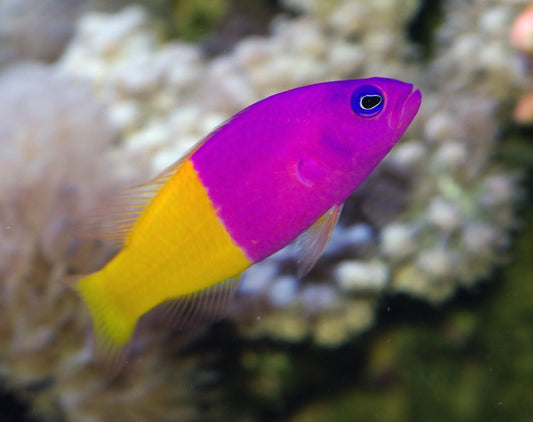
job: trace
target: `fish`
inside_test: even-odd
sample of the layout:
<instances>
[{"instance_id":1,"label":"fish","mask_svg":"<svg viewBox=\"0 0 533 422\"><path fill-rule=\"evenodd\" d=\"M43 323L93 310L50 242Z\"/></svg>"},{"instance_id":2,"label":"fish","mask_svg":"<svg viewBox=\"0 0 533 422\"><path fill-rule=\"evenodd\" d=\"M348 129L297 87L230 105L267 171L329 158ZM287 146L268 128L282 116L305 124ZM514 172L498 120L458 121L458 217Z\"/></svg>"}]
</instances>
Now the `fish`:
<instances>
[{"instance_id":1,"label":"fish","mask_svg":"<svg viewBox=\"0 0 533 422\"><path fill-rule=\"evenodd\" d=\"M91 314L98 349L112 358L123 354L133 335L138 320L153 309L163 309L174 326L187 327L211 321L221 316L235 293L240 275L250 266L261 261L293 242L298 245L298 274L301 278L314 266L338 220L344 202L373 170L400 139L418 112L423 96L412 84L389 78L372 78L324 82L296 88L273 95L240 111L202 140L189 152L151 181L129 189L115 197L99 215L89 232L120 245L120 250L101 270L78 279L74 286Z\"/></svg>"}]
</instances>

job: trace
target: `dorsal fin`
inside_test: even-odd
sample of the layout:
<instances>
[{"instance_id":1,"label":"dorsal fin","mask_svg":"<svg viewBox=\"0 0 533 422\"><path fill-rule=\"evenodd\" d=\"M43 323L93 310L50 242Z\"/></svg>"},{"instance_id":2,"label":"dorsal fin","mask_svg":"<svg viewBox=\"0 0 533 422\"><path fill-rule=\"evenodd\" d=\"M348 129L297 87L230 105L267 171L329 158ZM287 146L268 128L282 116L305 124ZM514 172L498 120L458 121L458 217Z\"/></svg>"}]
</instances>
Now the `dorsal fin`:
<instances>
[{"instance_id":1,"label":"dorsal fin","mask_svg":"<svg viewBox=\"0 0 533 422\"><path fill-rule=\"evenodd\" d=\"M98 238L103 239L121 245L124 243L135 223L151 201L156 195L160 189L176 172L182 164L182 159L168 168L155 178L143 184L129 188L121 192L97 208L93 210L89 217L80 226L77 232L81 237Z\"/></svg>"},{"instance_id":2,"label":"dorsal fin","mask_svg":"<svg viewBox=\"0 0 533 422\"><path fill-rule=\"evenodd\" d=\"M339 204L332 207L310 227L296 239L296 247L298 259L298 277L303 277L311 270L322 253L332 232L338 221L344 204Z\"/></svg>"},{"instance_id":3,"label":"dorsal fin","mask_svg":"<svg viewBox=\"0 0 533 422\"><path fill-rule=\"evenodd\" d=\"M159 191L190 157L197 150L204 144L211 135L209 135L196 145L180 159L162 171L159 175L145 183L126 189L94 210L84 222L78 227L77 234L82 237L103 239L121 246L123 245L136 222Z\"/></svg>"}]
</instances>

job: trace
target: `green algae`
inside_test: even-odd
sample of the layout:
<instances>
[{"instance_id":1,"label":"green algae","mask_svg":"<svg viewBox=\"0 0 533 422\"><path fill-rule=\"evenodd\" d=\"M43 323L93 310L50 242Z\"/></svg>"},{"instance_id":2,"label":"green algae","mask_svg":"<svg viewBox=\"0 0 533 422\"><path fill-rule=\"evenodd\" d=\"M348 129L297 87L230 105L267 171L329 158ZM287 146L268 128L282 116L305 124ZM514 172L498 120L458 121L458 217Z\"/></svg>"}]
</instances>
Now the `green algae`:
<instances>
[{"instance_id":1,"label":"green algae","mask_svg":"<svg viewBox=\"0 0 533 422\"><path fill-rule=\"evenodd\" d=\"M256 0L252 2L245 0L157 0L152 2L145 1L146 6L150 8L160 25L163 39L178 39L193 42L200 42L210 53L213 49L218 53L227 50L240 39L246 35L266 33L273 16L283 10L276 0Z\"/></svg>"},{"instance_id":2,"label":"green algae","mask_svg":"<svg viewBox=\"0 0 533 422\"><path fill-rule=\"evenodd\" d=\"M176 31L176 36L183 38L183 39L196 40L210 31L214 26L225 14L228 8L228 2L225 0L196 0L192 1L184 1L174 2L171 14L173 24Z\"/></svg>"}]
</instances>

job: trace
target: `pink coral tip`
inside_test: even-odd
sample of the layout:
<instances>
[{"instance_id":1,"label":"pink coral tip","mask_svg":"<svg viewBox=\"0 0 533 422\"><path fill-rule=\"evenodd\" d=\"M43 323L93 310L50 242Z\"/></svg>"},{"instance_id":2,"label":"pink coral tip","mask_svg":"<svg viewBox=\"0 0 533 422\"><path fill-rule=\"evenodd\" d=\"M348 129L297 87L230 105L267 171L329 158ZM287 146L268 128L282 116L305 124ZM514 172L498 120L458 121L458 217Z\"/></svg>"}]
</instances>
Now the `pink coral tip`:
<instances>
[{"instance_id":1,"label":"pink coral tip","mask_svg":"<svg viewBox=\"0 0 533 422\"><path fill-rule=\"evenodd\" d=\"M531 3L515 20L511 28L510 37L511 44L517 49L523 53L533 56L533 3Z\"/></svg>"},{"instance_id":2,"label":"pink coral tip","mask_svg":"<svg viewBox=\"0 0 533 422\"><path fill-rule=\"evenodd\" d=\"M515 123L522 125L533 125L533 92L529 92L529 93L523 96L518 102L513 112L513 119Z\"/></svg>"}]
</instances>

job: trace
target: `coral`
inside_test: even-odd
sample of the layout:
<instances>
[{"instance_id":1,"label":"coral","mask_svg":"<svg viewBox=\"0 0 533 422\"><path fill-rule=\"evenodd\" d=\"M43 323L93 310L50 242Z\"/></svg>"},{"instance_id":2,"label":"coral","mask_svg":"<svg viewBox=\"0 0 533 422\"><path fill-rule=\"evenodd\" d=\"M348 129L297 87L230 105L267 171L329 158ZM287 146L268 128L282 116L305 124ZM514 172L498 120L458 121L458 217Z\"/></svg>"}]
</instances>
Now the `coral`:
<instances>
[{"instance_id":1,"label":"coral","mask_svg":"<svg viewBox=\"0 0 533 422\"><path fill-rule=\"evenodd\" d=\"M434 35L433 58L426 62L416 45L408 40L406 30L421 3L414 1L346 1L336 2L295 0L284 3L287 8L298 13L297 17L280 16L273 21L270 37L245 37L230 53L209 59L198 47L178 41L159 45L143 10L132 6L115 15L91 14L82 19L77 35L58 65L62 72L88 82L109 106L109 116L124 136L123 150L132 155L148 159L154 173L162 169L233 113L264 96L299 85L325 80L381 75L412 81L424 92L423 108L401 144L347 203L343 217L316 269L301 281L294 276L294 251L289 247L245 273L232 317L244 335L254 338L266 336L293 342L309 339L327 347L337 346L369 328L373 324L376 306L385 292L406 294L433 303L442 303L460 286L471 286L491 272L509 245L509 230L516 224L512 205L517 196L516 176L491 162L501 127L501 108L523 82L519 64L508 45L507 30L519 5L491 1L488 8L484 2L444 1L442 25Z\"/></svg>"},{"instance_id":2,"label":"coral","mask_svg":"<svg viewBox=\"0 0 533 422\"><path fill-rule=\"evenodd\" d=\"M523 55L522 59L526 62L529 77L531 73L531 60L533 40L533 4L530 3L515 19L510 30L510 38L511 44ZM513 112L513 121L519 125L530 126L533 122L533 113L532 109L533 103L533 93L530 91L522 96L518 101Z\"/></svg>"},{"instance_id":3,"label":"coral","mask_svg":"<svg viewBox=\"0 0 533 422\"><path fill-rule=\"evenodd\" d=\"M33 59L47 61L53 61L58 57L74 32L76 19L79 15L80 5L85 0L76 0L67 2L56 0L46 0L35 2L24 0L1 0L0 5L0 39L2 43L0 47L0 65L23 59Z\"/></svg>"},{"instance_id":4,"label":"coral","mask_svg":"<svg viewBox=\"0 0 533 422\"><path fill-rule=\"evenodd\" d=\"M0 0L0 67L21 61L31 61L54 62L62 53L75 31L77 20L85 13L89 11L116 11L130 2L126 0L41 0L37 2L30 0ZM147 7L155 9L153 1L144 1ZM163 24L165 19L161 19Z\"/></svg>"},{"instance_id":5,"label":"coral","mask_svg":"<svg viewBox=\"0 0 533 422\"><path fill-rule=\"evenodd\" d=\"M529 6L525 8L515 20L510 30L510 41L513 47L527 55L531 55L533 52L533 5L529 3Z\"/></svg>"},{"instance_id":6,"label":"coral","mask_svg":"<svg viewBox=\"0 0 533 422\"><path fill-rule=\"evenodd\" d=\"M184 337L165 342L166 348L159 347L164 338L154 334L163 330L142 330L135 347L143 350L143 359L134 361L118 376L112 378L93 356L87 315L78 298L62 280L66 273L92 271L108 259L112 251L96 242L82 241L73 236L73 227L110 189L123 183L128 173L121 164L127 156L116 151L117 133L108 122L103 107L83 84L58 76L54 68L35 65L16 66L0 75L0 140L0 230L2 237L0 244L0 380L2 385L31 404L32 414L40 420L100 421L105 420L129 421L182 420L194 414L194 406L187 391L195 361L186 356L174 361L175 355L185 341Z\"/></svg>"}]
</instances>

